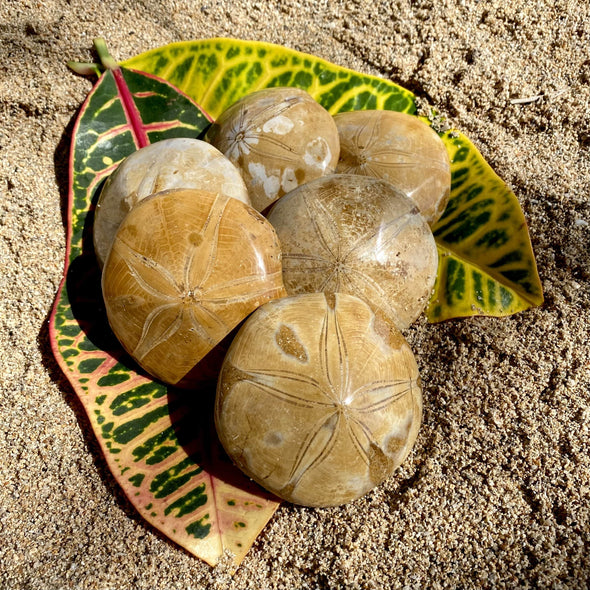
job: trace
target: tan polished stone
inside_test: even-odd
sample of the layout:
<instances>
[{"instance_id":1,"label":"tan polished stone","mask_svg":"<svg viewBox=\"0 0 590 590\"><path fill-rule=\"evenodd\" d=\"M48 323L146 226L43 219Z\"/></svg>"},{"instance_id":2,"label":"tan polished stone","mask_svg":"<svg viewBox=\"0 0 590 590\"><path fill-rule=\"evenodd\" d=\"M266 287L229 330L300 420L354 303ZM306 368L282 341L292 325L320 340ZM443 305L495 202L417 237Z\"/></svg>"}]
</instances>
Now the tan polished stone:
<instances>
[{"instance_id":1,"label":"tan polished stone","mask_svg":"<svg viewBox=\"0 0 590 590\"><path fill-rule=\"evenodd\" d=\"M279 242L271 225L254 209L236 199L208 192L188 189L174 189L155 194L136 205L123 220L106 261L102 277L102 287L109 323L122 345L141 366L153 376L168 383L177 384L236 326L256 308L271 299L285 295L281 275L281 258Z\"/></svg>"},{"instance_id":2,"label":"tan polished stone","mask_svg":"<svg viewBox=\"0 0 590 590\"><path fill-rule=\"evenodd\" d=\"M218 386L215 413L217 430L222 443L231 458L244 472L270 491L291 502L311 506L339 505L360 497L389 477L404 460L414 445L421 421L422 409L421 385L413 353L400 332L380 314L375 314L365 302L351 295L314 293L284 298L264 305L248 318L233 341L224 362Z\"/></svg>"},{"instance_id":3,"label":"tan polished stone","mask_svg":"<svg viewBox=\"0 0 590 590\"><path fill-rule=\"evenodd\" d=\"M386 181L359 175L330 175L305 184L278 201L267 217L275 228L279 237L283 254L283 277L288 294L311 292L346 292L357 296L386 315L401 329L408 327L421 313L428 302L436 277L438 262L437 248L430 228L418 211L415 202Z\"/></svg>"},{"instance_id":4,"label":"tan polished stone","mask_svg":"<svg viewBox=\"0 0 590 590\"><path fill-rule=\"evenodd\" d=\"M278 87L256 91L246 96L227 109L209 129L206 138L232 161L241 171L249 192L254 208L263 212L276 200L302 183L335 171L339 153L338 131L331 115L305 91L295 88L282 88Z\"/></svg>"},{"instance_id":5,"label":"tan polished stone","mask_svg":"<svg viewBox=\"0 0 590 590\"><path fill-rule=\"evenodd\" d=\"M339 113L333 117L338 127L341 149L337 172L367 175L386 179L415 200L422 214L431 226L442 216L450 195L450 162L444 143L432 128L415 116L392 111L375 110Z\"/></svg>"}]
</instances>

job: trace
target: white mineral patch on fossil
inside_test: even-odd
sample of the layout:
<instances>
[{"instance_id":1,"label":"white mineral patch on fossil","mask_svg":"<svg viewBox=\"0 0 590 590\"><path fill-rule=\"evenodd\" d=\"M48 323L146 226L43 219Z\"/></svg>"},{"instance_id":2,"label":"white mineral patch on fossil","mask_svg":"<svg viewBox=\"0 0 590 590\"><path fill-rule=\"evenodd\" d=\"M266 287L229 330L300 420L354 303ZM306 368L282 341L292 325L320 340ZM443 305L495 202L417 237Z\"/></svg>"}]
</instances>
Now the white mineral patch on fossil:
<instances>
[{"instance_id":1,"label":"white mineral patch on fossil","mask_svg":"<svg viewBox=\"0 0 590 590\"><path fill-rule=\"evenodd\" d=\"M263 164L252 162L250 162L248 166L248 171L253 181L254 186L262 186L265 195L270 199L277 196L280 187L280 180L278 176L274 175L268 175L266 168Z\"/></svg>"},{"instance_id":2,"label":"white mineral patch on fossil","mask_svg":"<svg viewBox=\"0 0 590 590\"><path fill-rule=\"evenodd\" d=\"M330 148L327 141L320 137L318 137L307 144L305 153L304 153L303 158L304 162L309 166L315 167L325 171L328 167L332 156Z\"/></svg>"},{"instance_id":3,"label":"white mineral patch on fossil","mask_svg":"<svg viewBox=\"0 0 590 590\"><path fill-rule=\"evenodd\" d=\"M273 133L279 135L284 135L288 133L293 129L294 125L293 121L289 118L283 115L278 115L265 122L262 129L266 133Z\"/></svg>"}]
</instances>

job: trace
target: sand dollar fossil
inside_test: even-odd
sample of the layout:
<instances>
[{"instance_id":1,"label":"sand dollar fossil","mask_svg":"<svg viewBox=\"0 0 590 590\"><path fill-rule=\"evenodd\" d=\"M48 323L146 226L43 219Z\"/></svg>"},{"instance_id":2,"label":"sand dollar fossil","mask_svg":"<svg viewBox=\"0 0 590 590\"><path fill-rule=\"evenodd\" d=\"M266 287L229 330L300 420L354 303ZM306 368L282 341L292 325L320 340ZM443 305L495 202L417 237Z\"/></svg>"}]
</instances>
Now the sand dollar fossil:
<instances>
[{"instance_id":1,"label":"sand dollar fossil","mask_svg":"<svg viewBox=\"0 0 590 590\"><path fill-rule=\"evenodd\" d=\"M386 315L401 329L408 327L420 314L427 303L435 281L438 263L437 248L430 228L418 211L414 201L383 180L364 176L343 174L322 177L299 187L277 202L267 217L277 231L283 254L283 276L287 293L292 294L311 292L344 292L358 296Z\"/></svg>"},{"instance_id":2,"label":"sand dollar fossil","mask_svg":"<svg viewBox=\"0 0 590 590\"><path fill-rule=\"evenodd\" d=\"M331 115L305 91L295 88L268 88L251 93L229 107L208 130L206 138L230 159L242 172L254 207L261 212L266 210L275 200L299 185L317 177L334 172L338 160L339 144L337 128Z\"/></svg>"},{"instance_id":3,"label":"sand dollar fossil","mask_svg":"<svg viewBox=\"0 0 590 590\"><path fill-rule=\"evenodd\" d=\"M358 498L383 481L403 462L415 443L422 416L421 386L414 355L400 332L380 314L375 314L365 302L351 295L314 293L284 298L264 305L248 318L232 342L224 362L218 386L215 412L216 426L221 442L231 458L244 472L270 491L291 502L312 506L338 505Z\"/></svg>"},{"instance_id":4,"label":"sand dollar fossil","mask_svg":"<svg viewBox=\"0 0 590 590\"><path fill-rule=\"evenodd\" d=\"M113 242L116 231L126 214L141 200L155 193L174 188L194 188L215 192L235 198L245 203L250 204L246 187L239 171L222 153L205 141L189 138L174 138L160 141L140 149L125 158L107 180L100 194L95 213L94 228L94 246L99 263L102 267Z\"/></svg>"},{"instance_id":5,"label":"sand dollar fossil","mask_svg":"<svg viewBox=\"0 0 590 590\"><path fill-rule=\"evenodd\" d=\"M142 201L133 208L121 223L103 270L102 286L108 319L113 331L123 346L140 365L153 376L168 383L190 385L190 373L198 362L250 313L263 303L285 294L282 282L280 246L272 226L254 209L238 200L218 194L192 189L172 189L154 195Z\"/></svg>"},{"instance_id":6,"label":"sand dollar fossil","mask_svg":"<svg viewBox=\"0 0 590 590\"><path fill-rule=\"evenodd\" d=\"M417 117L399 112L379 110L341 112L333 116L338 128L341 150L336 172L368 175L387 180L402 190L416 201L420 211L431 226L441 217L450 196L450 161L444 144L435 131Z\"/></svg>"}]
</instances>

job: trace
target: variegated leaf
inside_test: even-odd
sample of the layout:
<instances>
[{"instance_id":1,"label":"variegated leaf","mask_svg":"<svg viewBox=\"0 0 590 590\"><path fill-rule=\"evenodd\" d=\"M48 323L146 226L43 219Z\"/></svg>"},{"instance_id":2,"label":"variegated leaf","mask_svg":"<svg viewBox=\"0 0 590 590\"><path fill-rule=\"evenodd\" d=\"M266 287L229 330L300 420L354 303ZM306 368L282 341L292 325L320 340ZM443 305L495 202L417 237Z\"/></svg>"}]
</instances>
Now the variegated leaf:
<instances>
[{"instance_id":1,"label":"variegated leaf","mask_svg":"<svg viewBox=\"0 0 590 590\"><path fill-rule=\"evenodd\" d=\"M439 251L439 269L437 283L427 311L428 319L432 322L468 315L508 315L542 303L542 290L525 220L516 197L493 171L470 141L457 131L441 135L451 158L453 178L451 196L444 218L434 229ZM387 109L416 114L415 98L412 93L391 82L334 65L316 57L271 44L224 39L211 39L172 44L146 52L132 58L125 63L168 79L201 104L216 117L228 106L249 92L270 86L296 86L304 89L333 114L343 111L365 109Z\"/></svg>"},{"instance_id":2,"label":"variegated leaf","mask_svg":"<svg viewBox=\"0 0 590 590\"><path fill-rule=\"evenodd\" d=\"M173 540L210 564L215 564L226 549L234 553L237 566L279 504L277 499L249 481L225 457L212 426L215 383L189 395L148 379L122 350L109 328L101 296L100 273L92 248L91 232L93 205L101 183L125 156L149 143L171 137L196 137L209 125L209 119L192 100L165 81L143 73L111 64L91 91L76 120L72 138L68 214L68 256L65 276L50 320L50 336L55 356L86 410L110 469L132 503L145 519Z\"/></svg>"}]
</instances>

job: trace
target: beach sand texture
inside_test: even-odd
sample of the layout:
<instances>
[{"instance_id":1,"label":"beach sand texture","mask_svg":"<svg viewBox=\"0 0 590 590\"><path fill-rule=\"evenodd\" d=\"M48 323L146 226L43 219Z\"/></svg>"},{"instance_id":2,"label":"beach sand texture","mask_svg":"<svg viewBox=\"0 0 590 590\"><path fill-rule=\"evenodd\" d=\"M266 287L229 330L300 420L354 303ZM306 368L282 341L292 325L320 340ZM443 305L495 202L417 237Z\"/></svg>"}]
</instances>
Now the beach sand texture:
<instances>
[{"instance_id":1,"label":"beach sand texture","mask_svg":"<svg viewBox=\"0 0 590 590\"><path fill-rule=\"evenodd\" d=\"M0 589L191 589L588 588L590 577L590 9L587 0L395 1L271 1L107 0L103 2L0 0ZM226 559L213 569L175 545L141 519L109 472L81 405L50 353L47 320L63 273L69 144L75 115L93 82L67 70L66 60L92 61L92 38L102 36L118 61L171 42L212 37L231 37L275 42L405 86L446 117L450 126L464 133L517 196L528 222L545 296L544 305L511 317L458 319L432 326L422 318L406 332L418 360L424 387L424 421L414 450L395 476L360 500L341 508L311 509L283 503L232 577Z\"/></svg>"}]
</instances>

